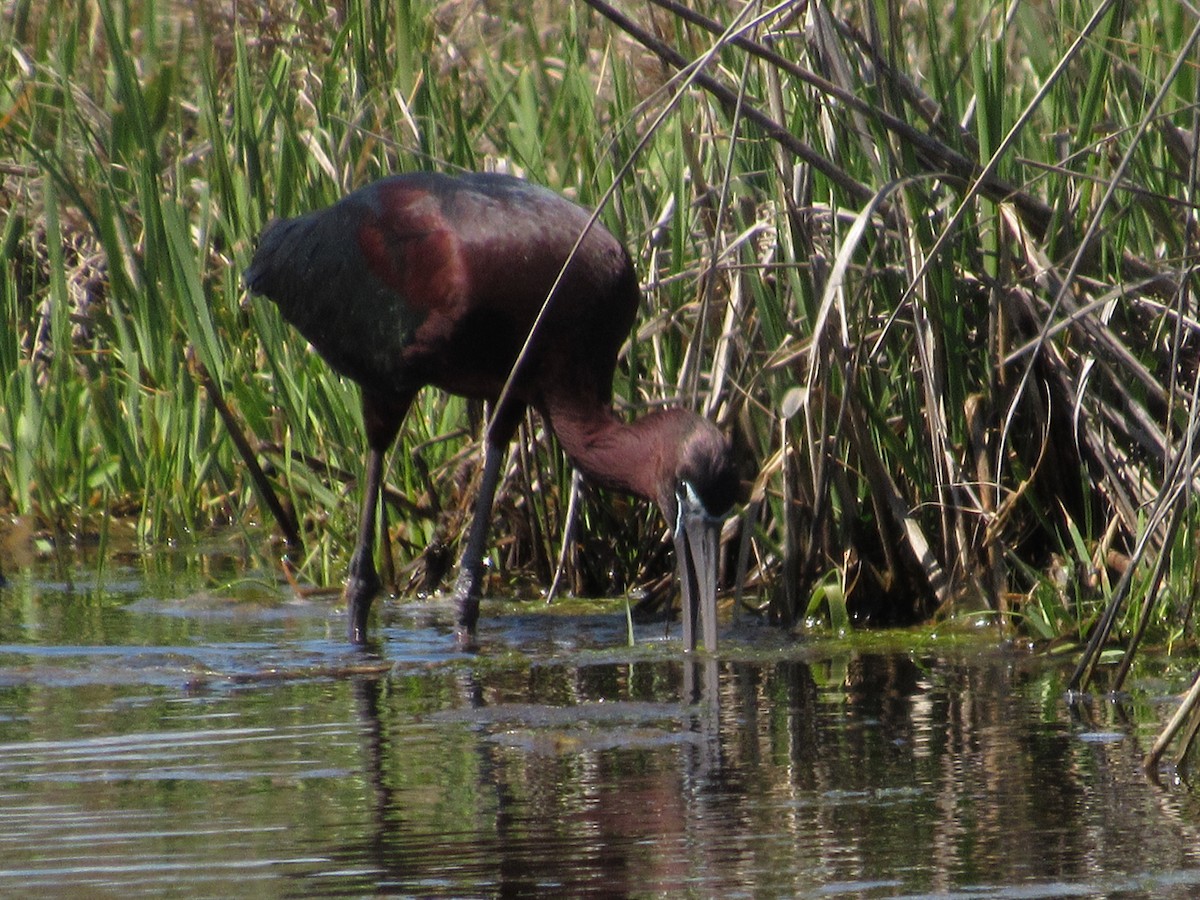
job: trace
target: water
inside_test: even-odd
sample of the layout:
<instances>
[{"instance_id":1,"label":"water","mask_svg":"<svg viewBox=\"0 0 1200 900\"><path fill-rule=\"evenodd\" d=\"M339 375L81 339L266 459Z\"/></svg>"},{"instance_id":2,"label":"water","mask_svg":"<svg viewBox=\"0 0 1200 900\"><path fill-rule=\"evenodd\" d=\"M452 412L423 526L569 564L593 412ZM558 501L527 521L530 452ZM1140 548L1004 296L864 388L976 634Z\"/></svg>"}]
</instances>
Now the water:
<instances>
[{"instance_id":1,"label":"water","mask_svg":"<svg viewBox=\"0 0 1200 900\"><path fill-rule=\"evenodd\" d=\"M389 604L377 654L353 652L341 640L343 623L330 600L288 601L275 589L189 591L214 573L193 571L158 584L133 570L109 572L103 588L34 570L0 592L0 895L170 897L594 895L1008 898L1191 897L1200 894L1200 803L1184 783L1144 776L1141 757L1183 685L1143 675L1129 702L1066 706L1062 693L1070 660L1050 661L981 635L786 642L771 629L742 624L726 634L720 661L684 665L676 633L645 625L628 648L623 605L547 612L538 604L485 605L478 655L455 650L446 612L434 604Z\"/></svg>"}]
</instances>

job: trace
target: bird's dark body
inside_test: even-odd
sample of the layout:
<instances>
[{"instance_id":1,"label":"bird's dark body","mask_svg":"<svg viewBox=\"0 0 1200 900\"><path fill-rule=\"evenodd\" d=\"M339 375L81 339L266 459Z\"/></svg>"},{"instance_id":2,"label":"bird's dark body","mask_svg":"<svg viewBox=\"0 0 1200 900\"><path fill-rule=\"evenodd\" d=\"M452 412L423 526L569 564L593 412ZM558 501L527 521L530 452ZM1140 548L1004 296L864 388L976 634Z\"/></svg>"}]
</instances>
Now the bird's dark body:
<instances>
[{"instance_id":1,"label":"bird's dark body","mask_svg":"<svg viewBox=\"0 0 1200 900\"><path fill-rule=\"evenodd\" d=\"M282 313L336 370L375 392L393 392L401 396L427 385L472 398L496 400L539 312L590 214L548 190L515 178L496 175L445 176L429 173L391 177L361 188L327 209L275 224L265 234L246 278L249 288L277 300ZM566 273L543 323L513 390L515 397L542 410L553 400L543 388L587 392L596 403L608 404L617 353L633 325L639 298L636 275L625 248L599 224L593 225ZM551 342L572 348L570 356L542 353Z\"/></svg>"},{"instance_id":2,"label":"bird's dark body","mask_svg":"<svg viewBox=\"0 0 1200 900\"><path fill-rule=\"evenodd\" d=\"M632 261L622 244L578 206L548 190L509 176L480 174L457 177L426 173L390 177L359 189L328 208L269 226L244 277L249 290L269 297L333 368L360 384L370 453L361 528L347 587L353 641L363 640L367 609L379 585L370 554L382 461L417 391L426 385L496 403L532 328L534 337L488 433L483 481L456 591L461 626L473 631L482 552L501 457L527 405L541 412L576 465L595 483L657 501L680 543L681 509L694 497L705 510L722 513L733 503L737 489L727 442L708 421L678 408L656 412L627 425L611 409L612 380L618 353L634 322L640 295ZM533 326L553 288L554 293L536 330Z\"/></svg>"}]
</instances>

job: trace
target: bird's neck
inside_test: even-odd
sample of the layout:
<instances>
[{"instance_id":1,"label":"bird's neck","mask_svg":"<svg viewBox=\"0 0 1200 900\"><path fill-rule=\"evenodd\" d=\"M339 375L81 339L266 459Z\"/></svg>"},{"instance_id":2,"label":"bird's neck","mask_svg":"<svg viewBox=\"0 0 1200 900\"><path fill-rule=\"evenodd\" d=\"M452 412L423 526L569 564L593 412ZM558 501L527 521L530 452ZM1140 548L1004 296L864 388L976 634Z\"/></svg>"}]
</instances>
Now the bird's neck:
<instances>
[{"instance_id":1,"label":"bird's neck","mask_svg":"<svg viewBox=\"0 0 1200 900\"><path fill-rule=\"evenodd\" d=\"M656 412L629 423L623 422L609 409L595 410L592 415L582 415L575 411L549 411L550 424L564 450L578 469L592 482L608 489L634 494L661 503L660 491L663 484L670 479L678 451L677 441L672 440L674 410Z\"/></svg>"}]
</instances>

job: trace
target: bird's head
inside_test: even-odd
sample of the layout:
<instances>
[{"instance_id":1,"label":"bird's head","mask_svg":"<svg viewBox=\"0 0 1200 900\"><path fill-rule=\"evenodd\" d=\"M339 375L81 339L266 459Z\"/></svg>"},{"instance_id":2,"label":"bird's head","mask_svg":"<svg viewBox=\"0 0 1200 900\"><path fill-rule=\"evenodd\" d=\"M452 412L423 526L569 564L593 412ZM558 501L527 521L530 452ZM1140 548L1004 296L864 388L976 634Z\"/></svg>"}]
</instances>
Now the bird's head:
<instances>
[{"instance_id":1,"label":"bird's head","mask_svg":"<svg viewBox=\"0 0 1200 900\"><path fill-rule=\"evenodd\" d=\"M689 500L688 505L698 507L711 517L722 520L738 499L741 487L733 462L731 443L710 421L695 415L681 441L672 486L677 497L682 494Z\"/></svg>"},{"instance_id":2,"label":"bird's head","mask_svg":"<svg viewBox=\"0 0 1200 900\"><path fill-rule=\"evenodd\" d=\"M740 483L733 464L730 442L710 421L689 414L683 426L672 476L661 481L659 503L673 532L684 610L684 640L688 650L696 647L695 624L699 613L706 648L713 651L716 645L716 601L719 534L722 522L740 495Z\"/></svg>"}]
</instances>

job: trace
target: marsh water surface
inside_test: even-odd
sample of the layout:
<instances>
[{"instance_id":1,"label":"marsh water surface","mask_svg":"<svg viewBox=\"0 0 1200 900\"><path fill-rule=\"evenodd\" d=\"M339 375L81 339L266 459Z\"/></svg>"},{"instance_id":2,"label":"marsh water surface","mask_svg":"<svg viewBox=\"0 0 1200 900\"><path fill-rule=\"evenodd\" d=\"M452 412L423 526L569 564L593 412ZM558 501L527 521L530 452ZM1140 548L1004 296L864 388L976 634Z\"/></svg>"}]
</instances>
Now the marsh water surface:
<instances>
[{"instance_id":1,"label":"marsh water surface","mask_svg":"<svg viewBox=\"0 0 1200 900\"><path fill-rule=\"evenodd\" d=\"M355 652L342 643L342 621L333 599L298 601L279 589L212 588L214 572L187 566L171 577L146 578L140 568L65 575L36 565L14 573L0 595L0 895L189 897L601 895L884 897L1191 897L1200 894L1200 803L1184 782L1142 774L1141 756L1183 686L1143 675L1130 702L1065 703L1067 665L1008 645L991 633L792 640L752 623L727 624L719 660L684 662L676 630L638 625L629 647L623 602L589 608L486 603L477 654L456 651L445 610L433 603L386 603L374 651Z\"/></svg>"}]
</instances>

